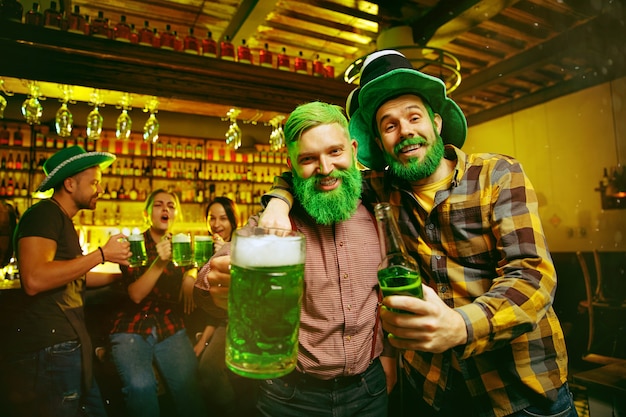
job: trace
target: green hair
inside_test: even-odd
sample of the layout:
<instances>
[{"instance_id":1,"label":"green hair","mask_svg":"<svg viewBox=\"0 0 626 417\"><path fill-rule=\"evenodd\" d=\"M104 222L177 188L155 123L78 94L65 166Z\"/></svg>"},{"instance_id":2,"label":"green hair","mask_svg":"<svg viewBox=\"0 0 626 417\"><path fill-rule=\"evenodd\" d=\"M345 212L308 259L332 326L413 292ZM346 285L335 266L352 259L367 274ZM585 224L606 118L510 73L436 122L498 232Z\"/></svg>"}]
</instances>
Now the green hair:
<instances>
[{"instance_id":1,"label":"green hair","mask_svg":"<svg viewBox=\"0 0 626 417\"><path fill-rule=\"evenodd\" d=\"M284 127L284 131L286 143L288 150L291 150L299 140L302 134L309 129L320 125L324 125L336 123L344 129L347 137L350 137L348 126L348 122L343 110L340 106L316 101L297 106L289 117Z\"/></svg>"}]
</instances>

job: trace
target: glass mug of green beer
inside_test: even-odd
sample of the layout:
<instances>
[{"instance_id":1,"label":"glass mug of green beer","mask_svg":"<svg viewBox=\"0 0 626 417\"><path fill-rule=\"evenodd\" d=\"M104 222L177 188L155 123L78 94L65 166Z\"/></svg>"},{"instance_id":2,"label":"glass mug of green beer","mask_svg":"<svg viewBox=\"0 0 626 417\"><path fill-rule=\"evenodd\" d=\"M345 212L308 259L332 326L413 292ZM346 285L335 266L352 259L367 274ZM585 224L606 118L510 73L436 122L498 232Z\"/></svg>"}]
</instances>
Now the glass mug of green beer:
<instances>
[{"instance_id":1,"label":"glass mug of green beer","mask_svg":"<svg viewBox=\"0 0 626 417\"><path fill-rule=\"evenodd\" d=\"M179 233L172 236L172 261L176 267L185 266L190 266L193 262L193 255L191 245L191 238L189 234L183 233Z\"/></svg>"},{"instance_id":2,"label":"glass mug of green beer","mask_svg":"<svg viewBox=\"0 0 626 417\"><path fill-rule=\"evenodd\" d=\"M231 249L231 279L228 303L228 320L226 343L226 363L229 369L242 376L260 379L276 378L290 373L296 367L298 347L298 334L304 279L305 249L305 237L296 231L277 229L255 228L235 231Z\"/></svg>"},{"instance_id":3,"label":"glass mug of green beer","mask_svg":"<svg viewBox=\"0 0 626 417\"><path fill-rule=\"evenodd\" d=\"M130 245L131 256L128 260L130 267L137 267L146 265L147 261L147 255L144 238L143 234L130 234L127 239Z\"/></svg>"},{"instance_id":4,"label":"glass mug of green beer","mask_svg":"<svg viewBox=\"0 0 626 417\"><path fill-rule=\"evenodd\" d=\"M195 263L199 268L203 266L210 258L213 254L213 240L211 236L197 235L194 238L194 259Z\"/></svg>"}]
</instances>

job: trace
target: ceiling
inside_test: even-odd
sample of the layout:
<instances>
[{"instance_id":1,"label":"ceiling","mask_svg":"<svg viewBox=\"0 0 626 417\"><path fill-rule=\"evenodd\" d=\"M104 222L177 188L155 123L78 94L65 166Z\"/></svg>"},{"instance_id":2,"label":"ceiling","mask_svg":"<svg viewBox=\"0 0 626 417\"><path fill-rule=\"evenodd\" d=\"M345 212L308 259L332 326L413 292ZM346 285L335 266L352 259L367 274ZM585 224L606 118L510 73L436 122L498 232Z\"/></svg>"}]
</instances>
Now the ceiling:
<instances>
[{"instance_id":1,"label":"ceiling","mask_svg":"<svg viewBox=\"0 0 626 417\"><path fill-rule=\"evenodd\" d=\"M336 78L343 79L345 70L376 49L395 48L405 53L423 71L443 78L452 90L451 95L468 117L469 126L597 84L626 75L626 42L625 7L617 0L376 0L371 1L345 0L74 0L64 0L66 9L79 5L80 13L95 17L100 11L114 25L123 15L139 29L146 21L160 32L169 24L172 30L185 35L192 26L196 36L203 38L211 31L213 39L223 40L227 35L237 47L244 40L252 50L254 59L258 64L258 51L266 45L276 56L283 48L293 58L301 53L308 60L328 60L335 68ZM459 70L449 70L448 65L455 62L446 55L444 67L432 63L440 58L439 48L455 57L460 65ZM213 105L202 105L202 112L223 117L227 106L220 102ZM175 112L194 107L185 102L177 104L175 99L160 104L160 108L166 110L169 104ZM248 109L249 114L258 115L257 109ZM353 68L349 75L359 72ZM457 89L454 85L461 78Z\"/></svg>"}]
</instances>

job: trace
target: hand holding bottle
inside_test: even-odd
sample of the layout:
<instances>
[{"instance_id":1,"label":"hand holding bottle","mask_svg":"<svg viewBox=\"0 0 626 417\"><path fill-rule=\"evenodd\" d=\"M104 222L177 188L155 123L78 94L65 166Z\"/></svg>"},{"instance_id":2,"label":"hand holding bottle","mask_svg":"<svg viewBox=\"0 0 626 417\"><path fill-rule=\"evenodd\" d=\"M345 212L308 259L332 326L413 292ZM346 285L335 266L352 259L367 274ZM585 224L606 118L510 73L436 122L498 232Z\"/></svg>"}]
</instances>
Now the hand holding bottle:
<instances>
[{"instance_id":1,"label":"hand holding bottle","mask_svg":"<svg viewBox=\"0 0 626 417\"><path fill-rule=\"evenodd\" d=\"M378 278L380 286L384 296L397 294L406 295L411 295L419 298L423 298L421 277L419 271L419 267L415 260L409 255L390 207L389 203L380 203L375 206L375 210L382 258L378 271Z\"/></svg>"}]
</instances>

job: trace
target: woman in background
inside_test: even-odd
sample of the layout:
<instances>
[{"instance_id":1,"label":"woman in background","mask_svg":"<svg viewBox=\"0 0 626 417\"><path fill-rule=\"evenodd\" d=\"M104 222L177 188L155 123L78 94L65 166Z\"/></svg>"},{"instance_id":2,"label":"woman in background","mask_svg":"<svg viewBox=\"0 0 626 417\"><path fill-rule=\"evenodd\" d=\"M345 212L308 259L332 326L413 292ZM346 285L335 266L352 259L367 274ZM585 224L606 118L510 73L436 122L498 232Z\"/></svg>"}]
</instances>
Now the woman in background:
<instances>
[{"instance_id":1,"label":"woman in background","mask_svg":"<svg viewBox=\"0 0 626 417\"><path fill-rule=\"evenodd\" d=\"M208 325L202 333L194 349L199 357L199 374L202 392L212 413L222 416L254 415L254 397L256 384L250 380L237 376L227 369L225 363L225 332L227 315L225 311L212 305L205 279L209 269L208 262L200 271L194 292L196 303L206 312ZM238 210L235 203L227 197L218 197L208 204L206 211L206 220L209 232L213 237L215 254L227 243L230 242L237 227Z\"/></svg>"},{"instance_id":2,"label":"woman in background","mask_svg":"<svg viewBox=\"0 0 626 417\"><path fill-rule=\"evenodd\" d=\"M122 266L122 282L129 297L121 309L116 315L110 336L111 356L122 382L122 391L129 416L160 416L156 370L162 378L173 403L175 415L184 416L206 416L206 411L201 398L197 380L197 360L185 329L183 318L183 306L191 305L189 300L181 304L181 297L193 296L193 288L197 272L197 267L177 267L171 262L172 256L171 230L175 221L179 216L180 204L176 194L160 189L152 192L146 200L144 215L149 227L143 234L148 258L147 265L134 268Z\"/></svg>"}]
</instances>

